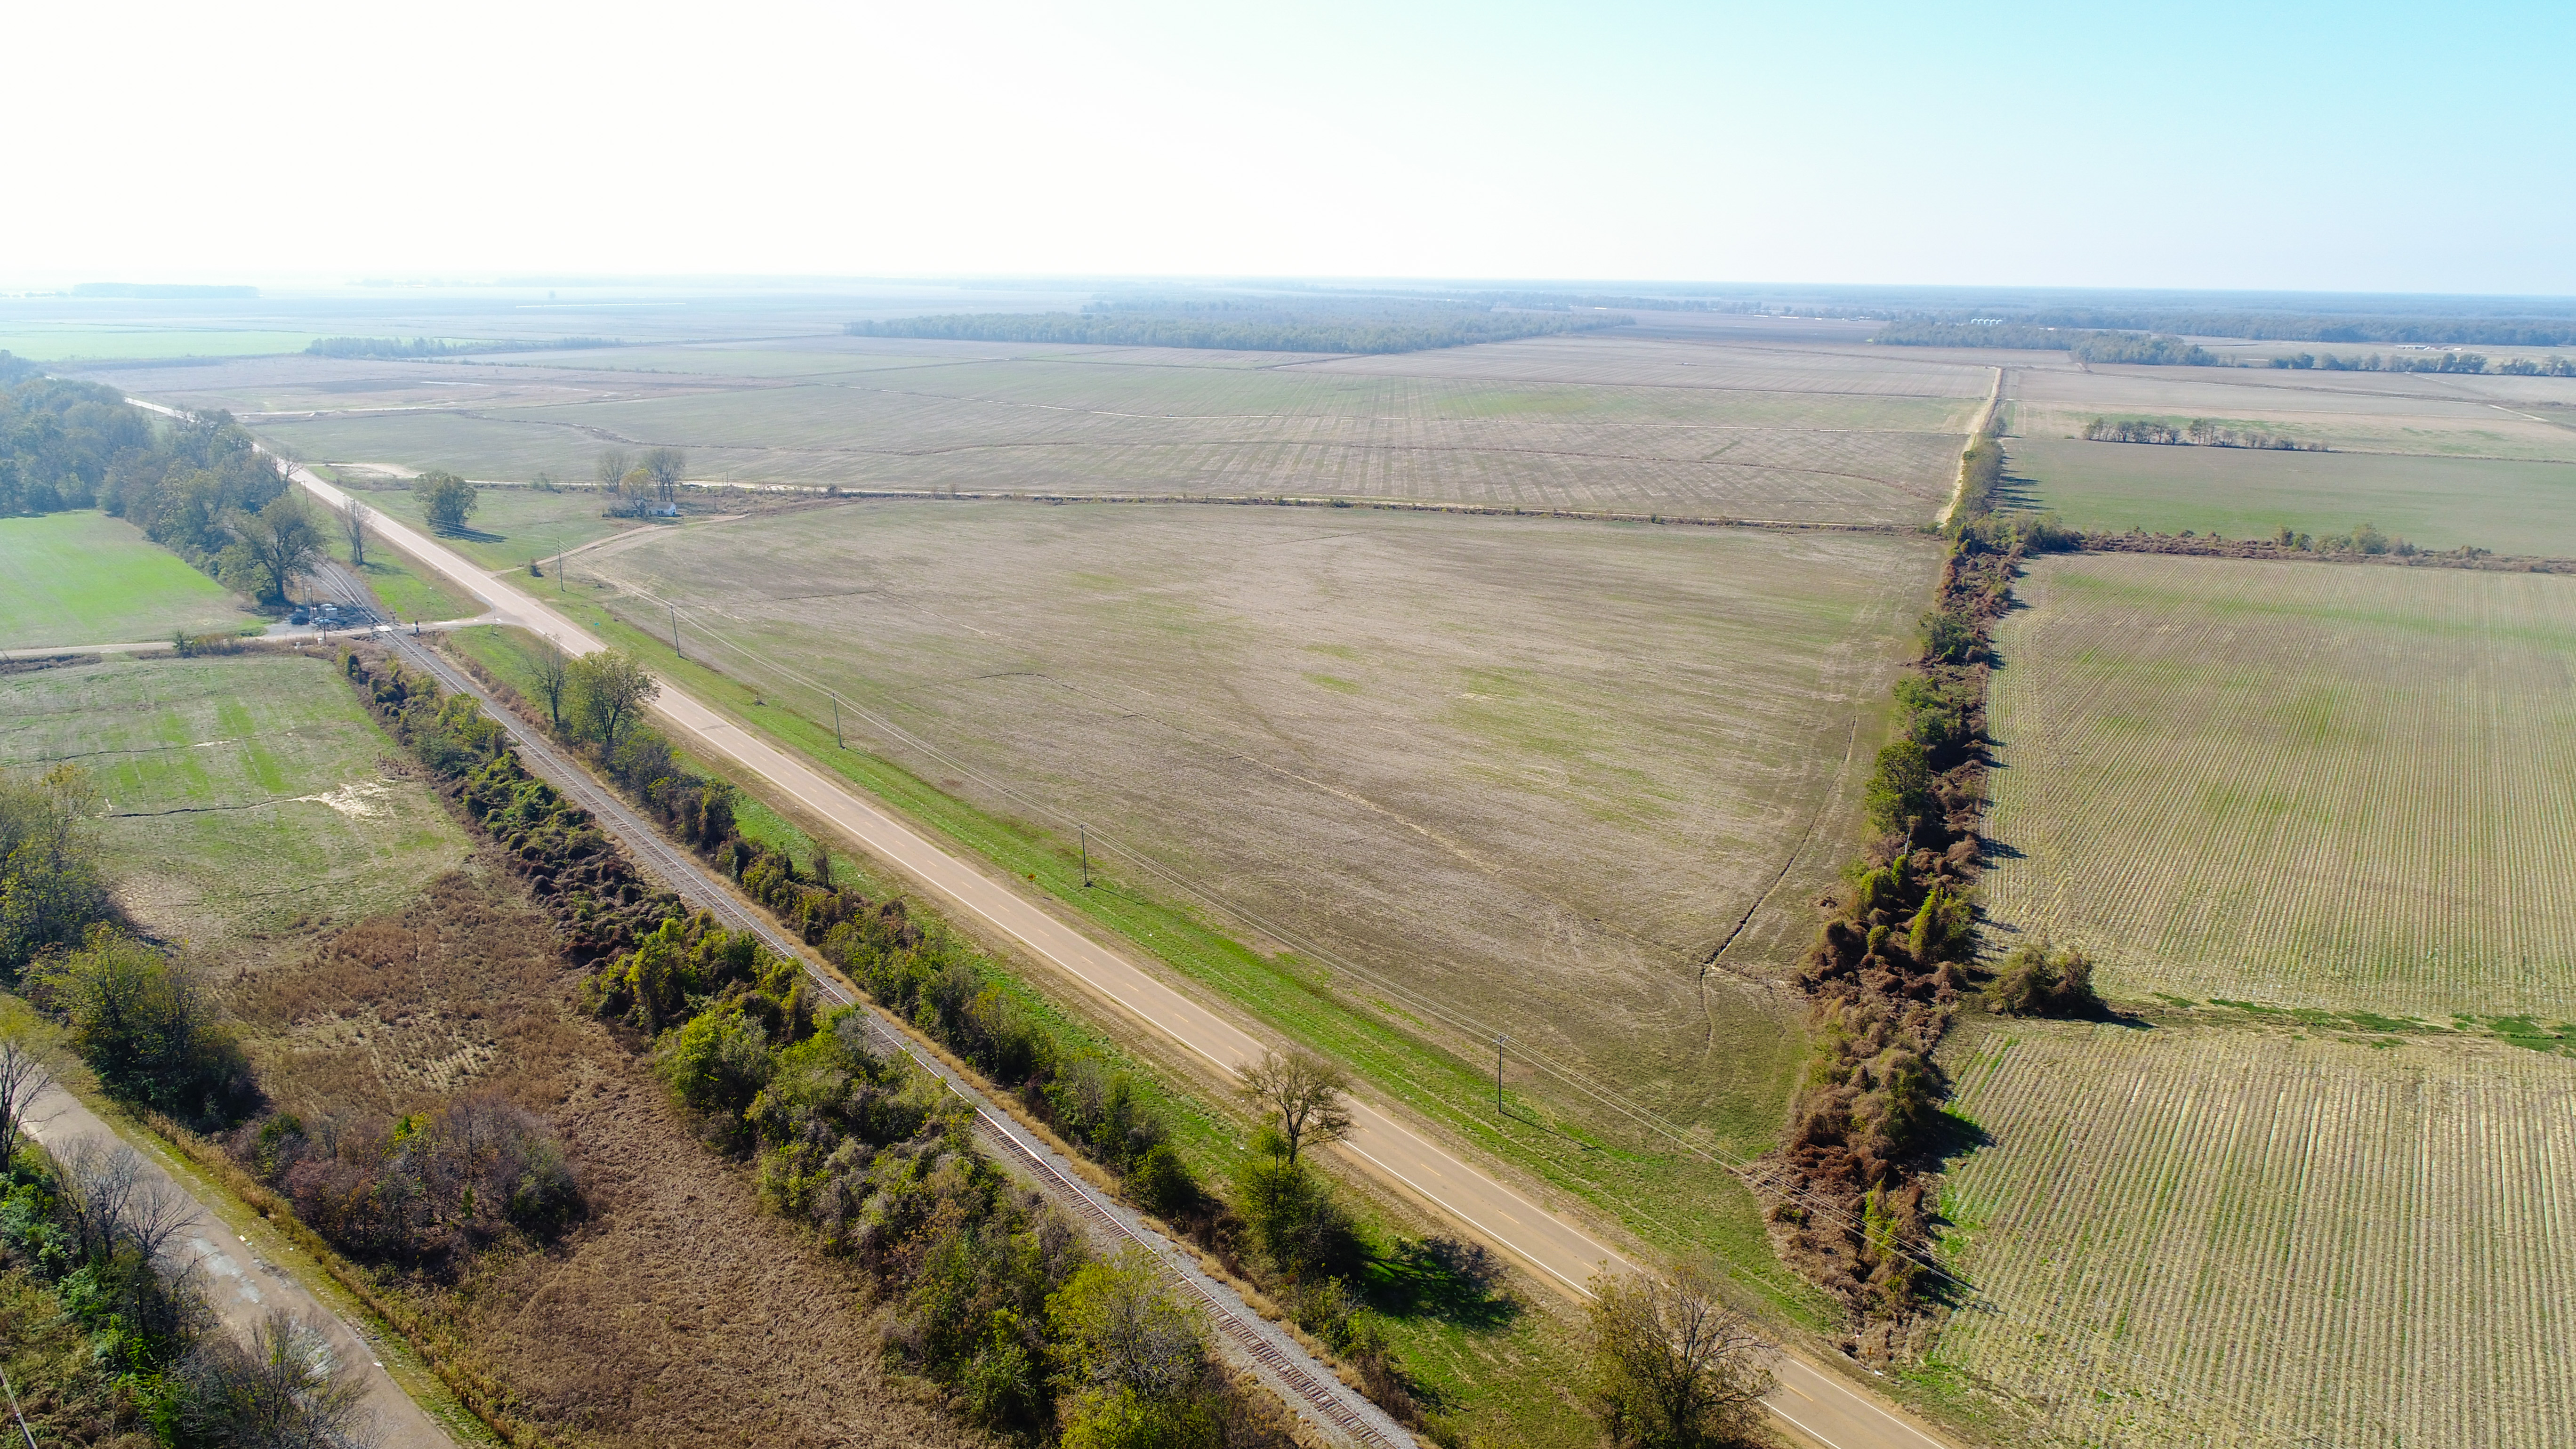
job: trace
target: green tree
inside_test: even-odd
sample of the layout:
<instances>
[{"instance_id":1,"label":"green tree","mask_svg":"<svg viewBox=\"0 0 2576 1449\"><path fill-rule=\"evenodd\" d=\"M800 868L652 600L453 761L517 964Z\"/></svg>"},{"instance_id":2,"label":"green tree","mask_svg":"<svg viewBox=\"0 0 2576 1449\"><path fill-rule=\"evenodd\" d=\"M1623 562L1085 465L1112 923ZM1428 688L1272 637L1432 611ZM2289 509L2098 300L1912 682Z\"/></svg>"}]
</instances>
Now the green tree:
<instances>
[{"instance_id":1,"label":"green tree","mask_svg":"<svg viewBox=\"0 0 2576 1449\"><path fill-rule=\"evenodd\" d=\"M1194 1395L1207 1377L1209 1362L1207 1330L1202 1311L1179 1295L1152 1253L1132 1244L1116 1256L1085 1265L1047 1300L1047 1321L1072 1385L1112 1394L1124 1391L1150 1403L1173 1403Z\"/></svg>"},{"instance_id":2,"label":"green tree","mask_svg":"<svg viewBox=\"0 0 2576 1449\"><path fill-rule=\"evenodd\" d=\"M445 533L462 532L478 504L478 491L472 483L456 475L440 470L430 470L416 478L413 490L422 505L426 517L433 530Z\"/></svg>"},{"instance_id":3,"label":"green tree","mask_svg":"<svg viewBox=\"0 0 2576 1449\"><path fill-rule=\"evenodd\" d=\"M567 687L581 732L612 754L627 730L634 724L645 703L658 694L658 684L638 659L622 650L609 649L577 658L567 666Z\"/></svg>"},{"instance_id":4,"label":"green tree","mask_svg":"<svg viewBox=\"0 0 2576 1449\"><path fill-rule=\"evenodd\" d=\"M197 981L158 951L108 924L92 925L80 950L49 961L37 974L33 997L67 1020L71 1044L111 1091L188 1121L226 1120L250 1093L250 1075L246 1057Z\"/></svg>"},{"instance_id":5,"label":"green tree","mask_svg":"<svg viewBox=\"0 0 2576 1449\"><path fill-rule=\"evenodd\" d=\"M1923 745L1911 738L1897 740L1882 748L1865 791L1865 806L1874 828L1890 833L1910 830L1916 822L1930 818L1937 806L1929 757Z\"/></svg>"},{"instance_id":6,"label":"green tree","mask_svg":"<svg viewBox=\"0 0 2576 1449\"><path fill-rule=\"evenodd\" d=\"M257 572L262 600L283 602L293 581L310 571L325 554L325 537L311 510L305 506L299 494L291 490L280 493L255 512L236 512L226 526Z\"/></svg>"},{"instance_id":7,"label":"green tree","mask_svg":"<svg viewBox=\"0 0 2576 1449\"><path fill-rule=\"evenodd\" d=\"M552 724L559 728L564 724L564 706L571 679L571 662L556 642L549 638L536 666L538 692L544 697Z\"/></svg>"},{"instance_id":8,"label":"green tree","mask_svg":"<svg viewBox=\"0 0 2576 1449\"><path fill-rule=\"evenodd\" d=\"M655 1051L655 1066L677 1097L690 1107L739 1119L769 1080L775 1067L765 1028L730 1006L707 1011L666 1035Z\"/></svg>"},{"instance_id":9,"label":"green tree","mask_svg":"<svg viewBox=\"0 0 2576 1449\"><path fill-rule=\"evenodd\" d=\"M1680 1264L1667 1276L1606 1272L1594 1278L1589 1315L1591 1373L1585 1397L1615 1449L1708 1449L1765 1443L1760 1403L1777 1385L1767 1365L1772 1353L1746 1316L1724 1305L1715 1274L1707 1265L1694 1261Z\"/></svg>"},{"instance_id":10,"label":"green tree","mask_svg":"<svg viewBox=\"0 0 2576 1449\"><path fill-rule=\"evenodd\" d=\"M109 907L94 828L88 823L97 805L97 794L87 774L76 764L64 761L40 775L0 774L0 982L14 983L23 967L43 949L76 943L88 926L108 913Z\"/></svg>"}]
</instances>

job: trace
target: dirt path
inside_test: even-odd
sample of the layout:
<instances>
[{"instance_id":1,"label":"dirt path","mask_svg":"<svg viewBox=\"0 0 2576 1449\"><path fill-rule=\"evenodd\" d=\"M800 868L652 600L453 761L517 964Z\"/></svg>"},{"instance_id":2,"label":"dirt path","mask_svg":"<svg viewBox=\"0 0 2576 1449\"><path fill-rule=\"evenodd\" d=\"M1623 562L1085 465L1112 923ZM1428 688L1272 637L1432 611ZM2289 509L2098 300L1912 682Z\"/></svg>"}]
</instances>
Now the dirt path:
<instances>
[{"instance_id":1,"label":"dirt path","mask_svg":"<svg viewBox=\"0 0 2576 1449\"><path fill-rule=\"evenodd\" d=\"M154 1160L156 1152L138 1152L142 1176L188 1198L198 1215L181 1230L177 1251L182 1263L198 1269L209 1300L224 1328L244 1337L273 1308L284 1306L323 1329L334 1364L356 1365L365 1376L366 1404L375 1417L380 1449L454 1449L456 1441L394 1382L368 1341L279 1264L225 1225L222 1214ZM57 1152L85 1138L99 1138L112 1147L124 1141L103 1120L61 1087L53 1086L36 1099L27 1117L27 1129L40 1143Z\"/></svg>"}]
</instances>

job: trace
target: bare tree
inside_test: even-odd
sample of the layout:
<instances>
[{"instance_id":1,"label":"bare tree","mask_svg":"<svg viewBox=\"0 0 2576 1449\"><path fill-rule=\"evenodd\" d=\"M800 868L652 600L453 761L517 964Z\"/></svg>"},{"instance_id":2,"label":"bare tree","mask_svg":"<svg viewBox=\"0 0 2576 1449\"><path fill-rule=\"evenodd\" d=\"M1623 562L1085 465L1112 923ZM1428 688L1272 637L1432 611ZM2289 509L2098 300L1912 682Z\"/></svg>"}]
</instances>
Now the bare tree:
<instances>
[{"instance_id":1,"label":"bare tree","mask_svg":"<svg viewBox=\"0 0 2576 1449\"><path fill-rule=\"evenodd\" d=\"M22 1028L0 1041L0 1170L15 1161L19 1147L26 1136L25 1117L37 1098L53 1083L52 1054Z\"/></svg>"},{"instance_id":2,"label":"bare tree","mask_svg":"<svg viewBox=\"0 0 2576 1449\"><path fill-rule=\"evenodd\" d=\"M1610 1444L1621 1449L1707 1449L1763 1443L1761 1401L1777 1387L1768 1365L1774 1351L1758 1336L1750 1319L1725 1305L1718 1292L1716 1275L1705 1263L1688 1260L1666 1276L1606 1271L1593 1279L1590 1318L1592 1377L1586 1394Z\"/></svg>"},{"instance_id":3,"label":"bare tree","mask_svg":"<svg viewBox=\"0 0 2576 1449\"><path fill-rule=\"evenodd\" d=\"M629 456L623 449L611 448L602 452L596 460L595 479L598 486L604 490L614 491L632 466Z\"/></svg>"},{"instance_id":4,"label":"bare tree","mask_svg":"<svg viewBox=\"0 0 2576 1449\"><path fill-rule=\"evenodd\" d=\"M686 451L673 447L656 447L644 453L640 464L656 487L658 500L666 504L675 503L678 489L684 480L686 465Z\"/></svg>"},{"instance_id":5,"label":"bare tree","mask_svg":"<svg viewBox=\"0 0 2576 1449\"><path fill-rule=\"evenodd\" d=\"M371 511L353 497L340 512L340 522L347 545L350 564L358 568L364 568L366 547L370 534Z\"/></svg>"},{"instance_id":6,"label":"bare tree","mask_svg":"<svg viewBox=\"0 0 2576 1449\"><path fill-rule=\"evenodd\" d=\"M549 638L546 652L537 664L537 685L548 706L551 722L559 729L563 723L563 708L571 677L570 663L557 642Z\"/></svg>"},{"instance_id":7,"label":"bare tree","mask_svg":"<svg viewBox=\"0 0 2576 1449\"><path fill-rule=\"evenodd\" d=\"M379 1442L373 1412L364 1406L365 1384L355 1363L335 1363L328 1336L317 1326L279 1307L252 1327L246 1345L221 1332L204 1335L181 1365L178 1415L192 1442L252 1446L264 1449L361 1449Z\"/></svg>"},{"instance_id":8,"label":"bare tree","mask_svg":"<svg viewBox=\"0 0 2576 1449\"><path fill-rule=\"evenodd\" d=\"M1270 1051L1260 1063L1246 1070L1236 1092L1245 1104L1265 1116L1284 1141L1286 1161L1294 1165L1303 1146L1341 1141L1354 1124L1346 1098L1350 1084L1347 1073L1336 1064L1306 1051Z\"/></svg>"}]
</instances>

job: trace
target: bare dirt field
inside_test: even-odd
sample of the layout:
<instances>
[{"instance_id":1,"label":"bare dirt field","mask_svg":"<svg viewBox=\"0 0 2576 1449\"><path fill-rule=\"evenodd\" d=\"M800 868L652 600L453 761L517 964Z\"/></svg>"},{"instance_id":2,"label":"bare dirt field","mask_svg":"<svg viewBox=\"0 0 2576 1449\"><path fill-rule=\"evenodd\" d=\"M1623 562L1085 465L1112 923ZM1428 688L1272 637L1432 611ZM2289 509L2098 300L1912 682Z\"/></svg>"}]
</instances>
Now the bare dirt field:
<instances>
[{"instance_id":1,"label":"bare dirt field","mask_svg":"<svg viewBox=\"0 0 2576 1449\"><path fill-rule=\"evenodd\" d=\"M1952 1170L1942 1202L1953 1269L2004 1309L1963 1308L1947 1321L1930 1370L1971 1393L2013 1395L2063 1441L2103 1446L2333 1445L2388 1449L2539 1449L2576 1438L2576 1383L2565 1371L2563 1306L2576 1283L2564 1251L2576 1214L2562 1187L2576 1154L2576 1061L2494 1044L2393 1045L2239 1029L2064 1023L1978 1025L1955 1036L1944 1051L1958 1088L1953 1105L1993 1138Z\"/></svg>"},{"instance_id":2,"label":"bare dirt field","mask_svg":"<svg viewBox=\"0 0 2576 1449\"><path fill-rule=\"evenodd\" d=\"M2576 714L2567 687L2576 649L2576 582L2554 576L2130 555L2045 559L2019 585L2025 606L2001 626L1991 708L2003 766L1995 777L1991 834L2007 848L1989 887L1990 913L2006 932L2049 936L2095 953L2115 994L2247 999L2269 1005L2424 1016L2537 1014L2576 1019L2576 895L2556 846L2576 808Z\"/></svg>"},{"instance_id":3,"label":"bare dirt field","mask_svg":"<svg viewBox=\"0 0 2576 1449\"><path fill-rule=\"evenodd\" d=\"M1927 520L1947 495L1963 435L1992 377L1991 367L1868 348L1829 330L1774 331L1754 338L1727 331L1553 338L1376 358L821 337L447 361L280 358L116 373L116 384L166 402L231 409L282 447L308 460L385 461L503 479L586 476L601 447L684 446L700 479L877 489L1092 495L1336 496L1486 506L1905 525Z\"/></svg>"},{"instance_id":4,"label":"bare dirt field","mask_svg":"<svg viewBox=\"0 0 2576 1449\"><path fill-rule=\"evenodd\" d=\"M1311 943L1490 1020L1742 1148L1769 1141L1797 1043L1795 998L1773 988L1813 927L1808 902L1850 852L1852 784L1875 746L1881 701L1937 556L1928 541L1898 537L1432 517L1370 510L928 502L854 505L682 530L597 561L638 626L657 628L672 600L694 651L818 722L831 717L830 689L852 705L851 739L997 815L1034 821L1073 847L1077 820ZM1754 919L1714 972L1700 969L1750 912ZM937 751L855 717L865 709Z\"/></svg>"}]
</instances>

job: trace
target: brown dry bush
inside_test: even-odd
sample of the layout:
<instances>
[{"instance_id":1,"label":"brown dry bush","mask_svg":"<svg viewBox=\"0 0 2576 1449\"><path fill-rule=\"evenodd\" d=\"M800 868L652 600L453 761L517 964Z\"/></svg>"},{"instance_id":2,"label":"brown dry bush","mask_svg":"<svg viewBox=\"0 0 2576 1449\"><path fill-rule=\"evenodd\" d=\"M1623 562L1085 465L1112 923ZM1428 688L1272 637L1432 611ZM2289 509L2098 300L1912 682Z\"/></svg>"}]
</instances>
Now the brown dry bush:
<instances>
[{"instance_id":1,"label":"brown dry bush","mask_svg":"<svg viewBox=\"0 0 2576 1449\"><path fill-rule=\"evenodd\" d=\"M431 1114L459 1091L481 1093L550 1122L580 1180L588 1214L550 1245L515 1240L453 1264L454 1281L389 1265L376 1272L479 1377L496 1384L508 1412L604 1446L736 1446L746 1442L935 1446L976 1442L922 1393L890 1385L880 1370L882 1313L855 1274L823 1262L790 1225L764 1213L744 1176L711 1163L644 1067L574 1000L581 974L556 952L549 922L487 846L462 870L433 881L412 906L345 926L300 960L230 984L229 994L274 1101L312 1126Z\"/></svg>"}]
</instances>

